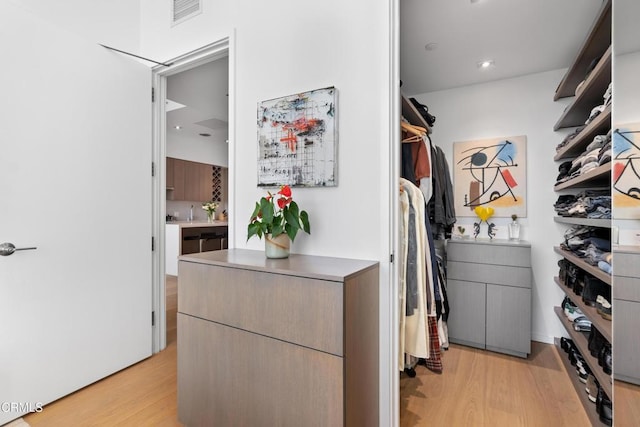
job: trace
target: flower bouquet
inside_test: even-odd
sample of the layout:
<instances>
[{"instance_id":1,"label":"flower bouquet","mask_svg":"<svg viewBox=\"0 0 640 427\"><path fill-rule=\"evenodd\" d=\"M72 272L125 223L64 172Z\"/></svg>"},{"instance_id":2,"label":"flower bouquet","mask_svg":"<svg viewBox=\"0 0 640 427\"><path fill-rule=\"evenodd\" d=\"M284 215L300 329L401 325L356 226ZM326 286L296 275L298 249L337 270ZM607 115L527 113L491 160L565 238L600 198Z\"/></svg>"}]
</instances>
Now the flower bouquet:
<instances>
[{"instance_id":1,"label":"flower bouquet","mask_svg":"<svg viewBox=\"0 0 640 427\"><path fill-rule=\"evenodd\" d=\"M214 201L211 201L203 203L202 208L206 211L208 220L208 222L212 222L214 220L216 209L218 208L219 204L219 203Z\"/></svg>"}]
</instances>

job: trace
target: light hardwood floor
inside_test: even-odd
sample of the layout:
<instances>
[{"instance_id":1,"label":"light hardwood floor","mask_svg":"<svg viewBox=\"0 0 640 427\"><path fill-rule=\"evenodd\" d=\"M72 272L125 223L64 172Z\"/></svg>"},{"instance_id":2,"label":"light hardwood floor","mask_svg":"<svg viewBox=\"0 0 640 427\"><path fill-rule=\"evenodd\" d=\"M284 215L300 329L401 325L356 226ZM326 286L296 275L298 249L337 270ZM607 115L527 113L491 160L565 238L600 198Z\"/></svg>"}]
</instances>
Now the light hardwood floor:
<instances>
[{"instance_id":1,"label":"light hardwood floor","mask_svg":"<svg viewBox=\"0 0 640 427\"><path fill-rule=\"evenodd\" d=\"M615 402L614 407L614 425L617 427L637 427L640 423L640 386L620 381L614 381L614 398Z\"/></svg>"},{"instance_id":2,"label":"light hardwood floor","mask_svg":"<svg viewBox=\"0 0 640 427\"><path fill-rule=\"evenodd\" d=\"M585 414L552 346L533 342L532 354L527 360L455 345L443 354L444 374L437 375L420 366L416 368L418 375L414 378L400 377L401 397L400 407L402 427L429 426L510 426L585 426L589 424ZM175 277L167 276L167 349L135 365L46 406L43 412L25 416L25 420L33 427L82 426L182 426L177 420L176 349L177 282Z\"/></svg>"},{"instance_id":3,"label":"light hardwood floor","mask_svg":"<svg viewBox=\"0 0 640 427\"><path fill-rule=\"evenodd\" d=\"M569 426L574 427L591 425L565 372L554 346L532 342L532 353L527 360L468 347L452 345L448 351L443 352L443 374L435 374L419 364L416 368L417 376L412 378L402 374L400 382L401 394L400 410L401 416L401 427L426 426L512 426Z\"/></svg>"},{"instance_id":4,"label":"light hardwood floor","mask_svg":"<svg viewBox=\"0 0 640 427\"><path fill-rule=\"evenodd\" d=\"M177 281L174 276L167 276L166 284L167 300L167 346L165 350L149 358L44 407L42 412L23 417L32 427L121 426L182 426L177 420L177 384L176 379L177 343L176 339Z\"/></svg>"}]
</instances>

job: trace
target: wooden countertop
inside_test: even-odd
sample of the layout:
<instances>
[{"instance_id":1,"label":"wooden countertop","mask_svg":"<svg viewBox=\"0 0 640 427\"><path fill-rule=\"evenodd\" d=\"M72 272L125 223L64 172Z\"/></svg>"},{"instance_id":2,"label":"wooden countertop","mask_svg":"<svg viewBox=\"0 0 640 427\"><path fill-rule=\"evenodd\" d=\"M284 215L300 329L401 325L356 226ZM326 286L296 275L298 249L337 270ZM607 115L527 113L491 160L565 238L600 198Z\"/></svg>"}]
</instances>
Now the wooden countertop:
<instances>
[{"instance_id":1,"label":"wooden countertop","mask_svg":"<svg viewBox=\"0 0 640 427\"><path fill-rule=\"evenodd\" d=\"M378 261L371 261L339 258L294 254L284 259L267 259L263 251L240 249L225 250L197 253L179 256L179 261L191 262L257 271L268 272L301 277L342 282L356 273L373 268L378 265Z\"/></svg>"}]
</instances>

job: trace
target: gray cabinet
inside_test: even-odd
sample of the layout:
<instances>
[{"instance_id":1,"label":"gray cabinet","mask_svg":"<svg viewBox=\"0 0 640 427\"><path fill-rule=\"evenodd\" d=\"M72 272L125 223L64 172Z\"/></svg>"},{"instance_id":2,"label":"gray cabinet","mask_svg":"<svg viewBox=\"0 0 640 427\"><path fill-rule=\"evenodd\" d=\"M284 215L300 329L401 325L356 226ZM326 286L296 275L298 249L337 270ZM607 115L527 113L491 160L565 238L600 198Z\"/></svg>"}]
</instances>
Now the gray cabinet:
<instances>
[{"instance_id":1,"label":"gray cabinet","mask_svg":"<svg viewBox=\"0 0 640 427\"><path fill-rule=\"evenodd\" d=\"M469 240L449 240L447 244L447 290L450 308L448 323L449 340L452 342L509 354L524 357L530 353L531 339L531 288L530 245L526 242L512 242L504 240L483 241Z\"/></svg>"},{"instance_id":2,"label":"gray cabinet","mask_svg":"<svg viewBox=\"0 0 640 427\"><path fill-rule=\"evenodd\" d=\"M379 270L377 262L297 255L281 260L267 260L262 251L235 249L180 256L178 277L178 418L186 426L232 425L262 426L291 425L378 426L379 374Z\"/></svg>"},{"instance_id":3,"label":"gray cabinet","mask_svg":"<svg viewBox=\"0 0 640 427\"><path fill-rule=\"evenodd\" d=\"M640 263L640 247L620 247L614 249L614 280L612 310L614 317L613 340L614 378L620 380L640 385L640 342L637 337L640 324L640 273L637 267Z\"/></svg>"}]
</instances>

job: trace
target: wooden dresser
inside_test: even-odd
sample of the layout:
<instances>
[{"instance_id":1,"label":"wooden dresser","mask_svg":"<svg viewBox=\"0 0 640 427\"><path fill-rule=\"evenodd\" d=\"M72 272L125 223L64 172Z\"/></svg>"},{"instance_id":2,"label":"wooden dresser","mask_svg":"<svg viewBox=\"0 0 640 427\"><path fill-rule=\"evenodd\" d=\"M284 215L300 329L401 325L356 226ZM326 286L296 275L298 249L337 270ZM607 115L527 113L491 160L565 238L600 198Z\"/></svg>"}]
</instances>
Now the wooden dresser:
<instances>
[{"instance_id":1,"label":"wooden dresser","mask_svg":"<svg viewBox=\"0 0 640 427\"><path fill-rule=\"evenodd\" d=\"M178 285L178 419L187 426L337 426L378 426L379 398L379 269L377 262L291 254L288 259L267 260L262 251L233 249L181 256L179 260Z\"/></svg>"}]
</instances>

